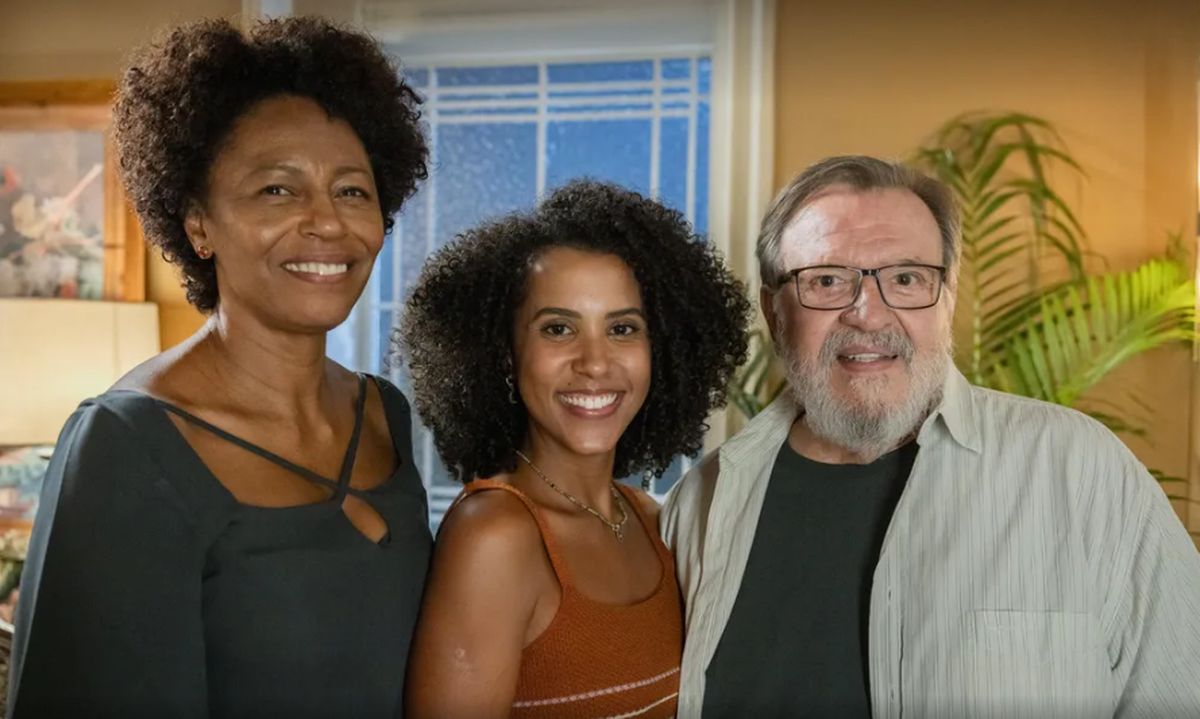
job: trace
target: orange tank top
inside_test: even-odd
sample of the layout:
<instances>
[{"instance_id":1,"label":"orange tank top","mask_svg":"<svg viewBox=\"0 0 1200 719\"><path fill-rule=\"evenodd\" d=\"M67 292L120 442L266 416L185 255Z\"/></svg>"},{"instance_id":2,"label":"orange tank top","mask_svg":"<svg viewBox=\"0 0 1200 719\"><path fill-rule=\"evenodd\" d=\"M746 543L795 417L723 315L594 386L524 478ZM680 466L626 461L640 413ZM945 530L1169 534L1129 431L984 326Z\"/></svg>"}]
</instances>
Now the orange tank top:
<instances>
[{"instance_id":1,"label":"orange tank top","mask_svg":"<svg viewBox=\"0 0 1200 719\"><path fill-rule=\"evenodd\" d=\"M614 605L591 600L576 590L565 562L537 506L525 495L507 483L480 479L469 483L454 504L476 492L496 489L507 491L520 499L534 517L561 589L561 603L551 623L522 653L517 688L510 716L516 719L602 717L629 719L656 719L672 717L676 712L682 651L682 605L672 557L628 486L617 485L657 550L663 570L656 590L648 597L631 605Z\"/></svg>"}]
</instances>

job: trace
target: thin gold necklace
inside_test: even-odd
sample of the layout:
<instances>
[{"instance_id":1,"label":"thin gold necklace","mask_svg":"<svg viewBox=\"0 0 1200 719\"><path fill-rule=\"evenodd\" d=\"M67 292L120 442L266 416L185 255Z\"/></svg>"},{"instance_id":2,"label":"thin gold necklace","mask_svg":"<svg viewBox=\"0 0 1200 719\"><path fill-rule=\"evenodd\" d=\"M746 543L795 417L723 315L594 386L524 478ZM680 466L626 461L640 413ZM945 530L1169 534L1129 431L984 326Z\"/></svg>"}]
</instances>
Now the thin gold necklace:
<instances>
[{"instance_id":1,"label":"thin gold necklace","mask_svg":"<svg viewBox=\"0 0 1200 719\"><path fill-rule=\"evenodd\" d=\"M619 541L623 541L623 530L628 519L628 515L621 500L620 494L614 485L610 483L610 489L615 503L621 514L619 521L612 522L597 510L578 499L568 492L560 488L551 480L521 451L517 449L516 453L534 472L540 478L552 489L580 508L593 515L606 525L614 534Z\"/></svg>"}]
</instances>

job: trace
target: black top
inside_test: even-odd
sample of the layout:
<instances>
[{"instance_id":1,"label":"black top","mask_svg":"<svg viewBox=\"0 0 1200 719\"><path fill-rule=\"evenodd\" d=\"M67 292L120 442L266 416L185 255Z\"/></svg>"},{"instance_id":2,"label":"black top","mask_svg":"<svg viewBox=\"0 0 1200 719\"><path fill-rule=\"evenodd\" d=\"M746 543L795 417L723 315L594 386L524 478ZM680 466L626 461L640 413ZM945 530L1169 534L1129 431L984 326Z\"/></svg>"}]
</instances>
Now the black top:
<instances>
[{"instance_id":1,"label":"black top","mask_svg":"<svg viewBox=\"0 0 1200 719\"><path fill-rule=\"evenodd\" d=\"M829 465L803 458L785 441L776 457L741 587L712 661L707 668L703 717L770 717L852 719L871 716L867 670L867 628L872 578L886 530L916 456L914 442L867 465Z\"/></svg>"},{"instance_id":2,"label":"black top","mask_svg":"<svg viewBox=\"0 0 1200 719\"><path fill-rule=\"evenodd\" d=\"M159 717L400 717L406 661L431 551L425 493L412 460L409 405L394 385L376 378L398 459L396 472L378 487L361 492L348 486L362 420L365 380L361 382L355 432L337 481L324 479L231 436L164 402L132 391L112 391L82 404L65 425L48 469L21 586L10 686L9 711L19 717L82 716ZM173 412L335 490L326 502L283 508L241 505L204 465L165 412ZM359 532L340 508L347 492L370 504L388 525L388 535L378 545Z\"/></svg>"}]
</instances>

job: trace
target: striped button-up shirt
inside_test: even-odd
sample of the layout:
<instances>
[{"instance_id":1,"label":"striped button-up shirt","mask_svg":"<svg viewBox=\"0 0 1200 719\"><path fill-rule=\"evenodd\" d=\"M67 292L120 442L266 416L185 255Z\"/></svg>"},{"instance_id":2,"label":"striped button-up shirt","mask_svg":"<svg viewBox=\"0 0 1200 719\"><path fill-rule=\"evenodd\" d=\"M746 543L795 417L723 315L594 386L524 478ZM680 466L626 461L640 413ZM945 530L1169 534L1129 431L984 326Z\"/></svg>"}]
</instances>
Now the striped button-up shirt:
<instances>
[{"instance_id":1,"label":"striped button-up shirt","mask_svg":"<svg viewBox=\"0 0 1200 719\"><path fill-rule=\"evenodd\" d=\"M952 368L939 408L924 422L917 435L919 449L908 483L891 519L872 581L868 634L870 700L876 719L986 717L991 718L1200 717L1200 555L1151 475L1110 431L1084 415L1062 407L974 387ZM679 580L687 605L679 716L688 719L701 715L706 671L732 611L749 556L773 462L798 412L786 393L703 461L670 493L663 511L663 535L676 557ZM795 692L805 692L805 676L796 676ZM821 577L811 577L812 591L821 591Z\"/></svg>"}]
</instances>

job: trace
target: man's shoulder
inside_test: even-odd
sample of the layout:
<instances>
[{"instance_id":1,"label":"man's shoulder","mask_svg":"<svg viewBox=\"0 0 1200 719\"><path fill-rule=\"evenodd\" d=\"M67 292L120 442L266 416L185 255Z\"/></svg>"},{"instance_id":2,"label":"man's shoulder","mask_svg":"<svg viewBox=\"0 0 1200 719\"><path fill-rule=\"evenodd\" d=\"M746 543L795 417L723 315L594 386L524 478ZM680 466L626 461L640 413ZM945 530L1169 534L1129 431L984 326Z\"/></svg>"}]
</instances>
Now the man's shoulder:
<instances>
[{"instance_id":1,"label":"man's shoulder","mask_svg":"<svg viewBox=\"0 0 1200 719\"><path fill-rule=\"evenodd\" d=\"M663 509L664 514L672 514L678 511L681 504L694 504L702 494L710 497L720 471L720 448L711 451L706 454L690 468L670 490L664 502Z\"/></svg>"},{"instance_id":2,"label":"man's shoulder","mask_svg":"<svg viewBox=\"0 0 1200 719\"><path fill-rule=\"evenodd\" d=\"M1073 408L1037 399L972 385L970 389L974 403L975 415L986 435L1008 440L1027 438L1039 440L1051 439L1057 441L1085 441L1091 443L1123 445L1117 437L1104 425L1092 416Z\"/></svg>"},{"instance_id":3,"label":"man's shoulder","mask_svg":"<svg viewBox=\"0 0 1200 719\"><path fill-rule=\"evenodd\" d=\"M797 411L791 399L784 393L753 418L735 434L696 463L672 489L664 505L664 516L678 512L681 505L688 511L707 508L712 500L718 481L735 480L747 492L762 479L764 471L771 466L781 443L785 441Z\"/></svg>"},{"instance_id":4,"label":"man's shoulder","mask_svg":"<svg viewBox=\"0 0 1200 719\"><path fill-rule=\"evenodd\" d=\"M720 465L720 458L721 448L719 447L706 453L699 461L695 462L683 478L685 480L690 479L693 481L702 476L707 476L715 471L719 471Z\"/></svg>"},{"instance_id":5,"label":"man's shoulder","mask_svg":"<svg viewBox=\"0 0 1200 719\"><path fill-rule=\"evenodd\" d=\"M1138 492L1148 475L1143 465L1121 439L1098 419L1076 409L1036 399L985 388L973 387L974 411L983 445L984 456L1007 467L1019 456L1039 466L1048 461L1054 465L1054 471L1031 471L1026 479L1035 481L1053 476L1072 478L1069 485L1081 480L1089 487L1109 486L1115 481L1127 484Z\"/></svg>"}]
</instances>

